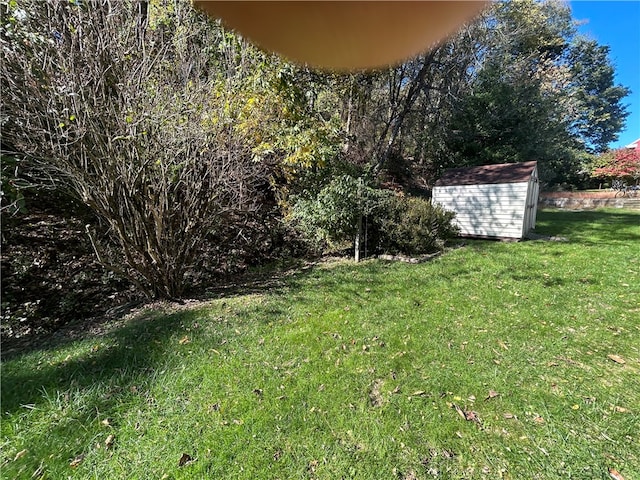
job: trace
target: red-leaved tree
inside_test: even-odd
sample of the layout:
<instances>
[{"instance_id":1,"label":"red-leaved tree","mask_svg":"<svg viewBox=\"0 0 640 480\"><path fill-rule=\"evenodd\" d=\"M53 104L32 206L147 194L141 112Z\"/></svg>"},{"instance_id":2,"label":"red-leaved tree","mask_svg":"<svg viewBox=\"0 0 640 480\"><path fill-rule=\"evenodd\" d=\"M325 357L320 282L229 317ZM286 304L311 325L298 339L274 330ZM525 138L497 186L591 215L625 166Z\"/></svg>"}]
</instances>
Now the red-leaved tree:
<instances>
[{"instance_id":1,"label":"red-leaved tree","mask_svg":"<svg viewBox=\"0 0 640 480\"><path fill-rule=\"evenodd\" d=\"M640 180L640 150L636 149L627 149L623 148L606 153L600 156L601 164L593 170L592 177L599 178L610 178L623 180L636 183Z\"/></svg>"}]
</instances>

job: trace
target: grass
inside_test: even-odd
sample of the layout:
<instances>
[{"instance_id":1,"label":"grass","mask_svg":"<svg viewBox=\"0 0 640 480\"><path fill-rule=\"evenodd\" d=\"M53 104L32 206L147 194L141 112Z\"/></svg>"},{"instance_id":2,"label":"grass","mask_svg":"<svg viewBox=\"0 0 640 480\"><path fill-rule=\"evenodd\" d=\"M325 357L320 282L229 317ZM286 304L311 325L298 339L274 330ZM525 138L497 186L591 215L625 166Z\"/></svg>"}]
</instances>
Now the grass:
<instances>
[{"instance_id":1,"label":"grass","mask_svg":"<svg viewBox=\"0 0 640 480\"><path fill-rule=\"evenodd\" d=\"M269 291L217 299L195 309L173 312L147 311L101 335L24 353L2 364L2 478L190 479L195 478L340 479L435 478L586 479L609 478L609 467L627 479L640 478L640 212L604 209L594 212L543 211L539 213L538 233L568 237L568 242L533 241L517 243L474 241L427 264L411 265L372 260L357 264L341 261L300 272Z\"/></svg>"}]
</instances>

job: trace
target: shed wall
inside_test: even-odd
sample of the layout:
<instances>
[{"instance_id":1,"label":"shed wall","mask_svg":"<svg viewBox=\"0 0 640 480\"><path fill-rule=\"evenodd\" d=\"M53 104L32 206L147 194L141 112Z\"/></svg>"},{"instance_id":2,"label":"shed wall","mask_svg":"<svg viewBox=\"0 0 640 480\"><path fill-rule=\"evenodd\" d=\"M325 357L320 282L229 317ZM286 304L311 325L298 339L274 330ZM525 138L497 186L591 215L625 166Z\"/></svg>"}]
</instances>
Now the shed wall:
<instances>
[{"instance_id":1,"label":"shed wall","mask_svg":"<svg viewBox=\"0 0 640 480\"><path fill-rule=\"evenodd\" d=\"M436 186L433 191L433 201L440 204L443 208L456 212L456 217L455 221L460 228L462 235L515 238L522 238L529 182L518 183L470 185Z\"/></svg>"}]
</instances>

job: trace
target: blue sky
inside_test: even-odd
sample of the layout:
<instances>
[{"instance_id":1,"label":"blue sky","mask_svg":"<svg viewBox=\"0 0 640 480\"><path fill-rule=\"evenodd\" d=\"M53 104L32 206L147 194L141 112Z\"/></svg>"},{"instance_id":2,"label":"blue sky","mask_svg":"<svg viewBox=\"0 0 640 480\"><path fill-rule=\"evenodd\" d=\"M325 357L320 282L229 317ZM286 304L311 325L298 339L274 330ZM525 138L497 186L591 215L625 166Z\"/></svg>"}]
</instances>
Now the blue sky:
<instances>
[{"instance_id":1,"label":"blue sky","mask_svg":"<svg viewBox=\"0 0 640 480\"><path fill-rule=\"evenodd\" d=\"M615 67L617 84L621 84L631 89L632 93L622 101L629 105L628 110L630 114L627 118L626 128L620 132L618 141L610 145L611 149L629 144L640 138L640 0L614 1L573 0L569 2L575 20L585 21L584 25L578 27L579 32L597 40L599 44L610 46L610 58Z\"/></svg>"}]
</instances>

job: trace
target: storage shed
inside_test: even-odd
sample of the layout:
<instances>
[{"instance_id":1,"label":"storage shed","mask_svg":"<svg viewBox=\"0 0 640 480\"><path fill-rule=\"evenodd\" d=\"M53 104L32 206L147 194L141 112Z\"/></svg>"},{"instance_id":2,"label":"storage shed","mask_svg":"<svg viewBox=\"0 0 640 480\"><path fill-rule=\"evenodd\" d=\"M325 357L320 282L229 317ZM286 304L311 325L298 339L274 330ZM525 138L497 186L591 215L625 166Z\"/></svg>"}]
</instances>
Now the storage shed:
<instances>
[{"instance_id":1,"label":"storage shed","mask_svg":"<svg viewBox=\"0 0 640 480\"><path fill-rule=\"evenodd\" d=\"M529 162L491 165L446 170L433 189L433 203L439 204L445 209L456 212L455 222L460 226L462 236L521 239L535 227L539 189L536 161Z\"/></svg>"}]
</instances>

